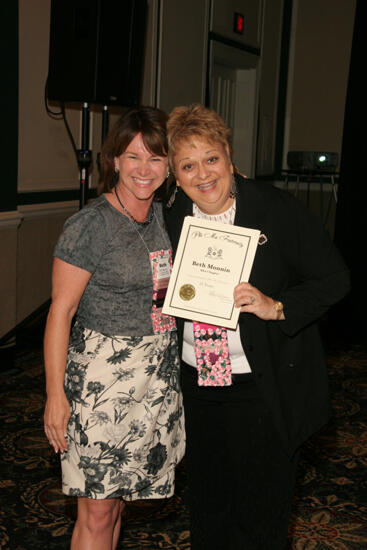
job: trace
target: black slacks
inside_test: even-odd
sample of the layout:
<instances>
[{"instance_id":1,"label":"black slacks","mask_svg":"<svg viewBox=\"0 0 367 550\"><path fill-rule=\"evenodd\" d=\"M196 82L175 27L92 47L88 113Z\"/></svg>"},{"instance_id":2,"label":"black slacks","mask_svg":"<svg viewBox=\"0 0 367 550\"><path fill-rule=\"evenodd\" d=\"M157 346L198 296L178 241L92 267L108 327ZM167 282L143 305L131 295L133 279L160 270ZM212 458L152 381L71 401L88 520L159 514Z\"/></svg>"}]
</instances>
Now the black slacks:
<instances>
[{"instance_id":1,"label":"black slacks","mask_svg":"<svg viewBox=\"0 0 367 550\"><path fill-rule=\"evenodd\" d=\"M196 369L182 363L182 388L184 400L187 441L186 457L190 500L191 550L285 550L286 539L296 474L297 456L290 459L285 452L272 422L271 415L264 405L251 374L235 375L233 385L228 387L198 387Z\"/></svg>"}]
</instances>

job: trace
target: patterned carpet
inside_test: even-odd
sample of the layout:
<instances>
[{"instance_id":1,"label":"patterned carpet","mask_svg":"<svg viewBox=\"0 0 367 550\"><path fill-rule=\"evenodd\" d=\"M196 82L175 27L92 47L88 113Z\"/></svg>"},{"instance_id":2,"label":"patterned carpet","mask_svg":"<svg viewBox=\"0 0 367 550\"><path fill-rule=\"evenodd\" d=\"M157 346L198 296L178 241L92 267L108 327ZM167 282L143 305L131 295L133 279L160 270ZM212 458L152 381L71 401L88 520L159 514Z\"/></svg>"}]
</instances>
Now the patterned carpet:
<instances>
[{"instance_id":1,"label":"patterned carpet","mask_svg":"<svg viewBox=\"0 0 367 550\"><path fill-rule=\"evenodd\" d=\"M312 438L303 448L288 543L288 550L367 550L367 353L365 349L355 347L346 351L329 351L328 359L334 414L332 421L322 432ZM0 365L1 428L0 433L0 548L15 550L68 550L75 514L75 502L61 494L59 477L60 469L58 460L45 440L42 423L44 382L41 351L38 346L33 350L28 347L18 351L12 367L7 363ZM128 505L118 549L189 549L188 512L185 479L185 461L178 467L176 495L167 501L138 501Z\"/></svg>"}]
</instances>

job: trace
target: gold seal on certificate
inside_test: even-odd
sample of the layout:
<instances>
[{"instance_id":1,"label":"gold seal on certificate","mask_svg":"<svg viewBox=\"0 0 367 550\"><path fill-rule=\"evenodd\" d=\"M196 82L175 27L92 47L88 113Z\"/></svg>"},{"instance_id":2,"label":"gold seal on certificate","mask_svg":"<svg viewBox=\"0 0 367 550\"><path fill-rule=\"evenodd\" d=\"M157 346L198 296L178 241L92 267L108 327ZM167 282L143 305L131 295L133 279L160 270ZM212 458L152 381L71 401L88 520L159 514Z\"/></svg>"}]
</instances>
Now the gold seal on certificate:
<instances>
[{"instance_id":1,"label":"gold seal on certificate","mask_svg":"<svg viewBox=\"0 0 367 550\"><path fill-rule=\"evenodd\" d=\"M233 292L236 285L243 280L248 282L260 234L259 230L215 222L190 216L186 216L180 237L173 267L162 310L164 314L211 324L217 326L235 329L237 325L240 309L234 306Z\"/></svg>"},{"instance_id":2,"label":"gold seal on certificate","mask_svg":"<svg viewBox=\"0 0 367 550\"><path fill-rule=\"evenodd\" d=\"M189 284L185 284L183 285L182 285L179 291L179 294L182 299L186 301L192 300L195 296L195 288L193 285Z\"/></svg>"}]
</instances>

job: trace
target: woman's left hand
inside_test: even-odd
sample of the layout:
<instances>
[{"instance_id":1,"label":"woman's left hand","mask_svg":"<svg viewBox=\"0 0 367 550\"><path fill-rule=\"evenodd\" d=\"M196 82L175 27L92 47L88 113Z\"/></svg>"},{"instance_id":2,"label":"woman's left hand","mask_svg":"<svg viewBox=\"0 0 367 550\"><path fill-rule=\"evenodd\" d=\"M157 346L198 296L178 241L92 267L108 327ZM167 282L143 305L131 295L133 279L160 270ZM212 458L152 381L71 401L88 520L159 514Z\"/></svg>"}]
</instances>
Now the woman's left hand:
<instances>
[{"instance_id":1,"label":"woman's left hand","mask_svg":"<svg viewBox=\"0 0 367 550\"><path fill-rule=\"evenodd\" d=\"M260 290L248 283L243 282L237 285L234 290L234 298L235 306L240 308L241 313L246 312L251 313L264 320L273 320L284 319L284 314L280 317L274 306L274 300L270 297L262 293Z\"/></svg>"}]
</instances>

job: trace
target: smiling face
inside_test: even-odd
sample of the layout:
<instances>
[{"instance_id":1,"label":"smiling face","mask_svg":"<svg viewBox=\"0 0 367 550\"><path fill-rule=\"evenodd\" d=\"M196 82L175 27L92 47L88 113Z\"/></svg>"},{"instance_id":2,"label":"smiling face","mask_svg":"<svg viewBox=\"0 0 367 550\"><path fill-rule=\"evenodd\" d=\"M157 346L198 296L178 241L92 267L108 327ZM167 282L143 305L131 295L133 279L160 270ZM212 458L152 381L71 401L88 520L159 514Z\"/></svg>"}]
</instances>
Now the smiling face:
<instances>
[{"instance_id":1,"label":"smiling face","mask_svg":"<svg viewBox=\"0 0 367 550\"><path fill-rule=\"evenodd\" d=\"M119 171L119 180L116 186L120 195L122 200L128 204L133 205L140 201L147 202L151 202L155 191L163 182L167 176L168 159L164 156L159 156L146 149L142 137L141 132L134 137L125 150L120 156L114 158L115 169Z\"/></svg>"},{"instance_id":2,"label":"smiling face","mask_svg":"<svg viewBox=\"0 0 367 550\"><path fill-rule=\"evenodd\" d=\"M232 181L233 167L230 158L229 153L221 143L217 142L211 143L200 137L195 137L189 141L184 141L177 146L173 161L175 169L176 182L189 197L192 201L196 203L200 210L208 214L218 214L227 210L233 202L233 198L230 196Z\"/></svg>"}]
</instances>

